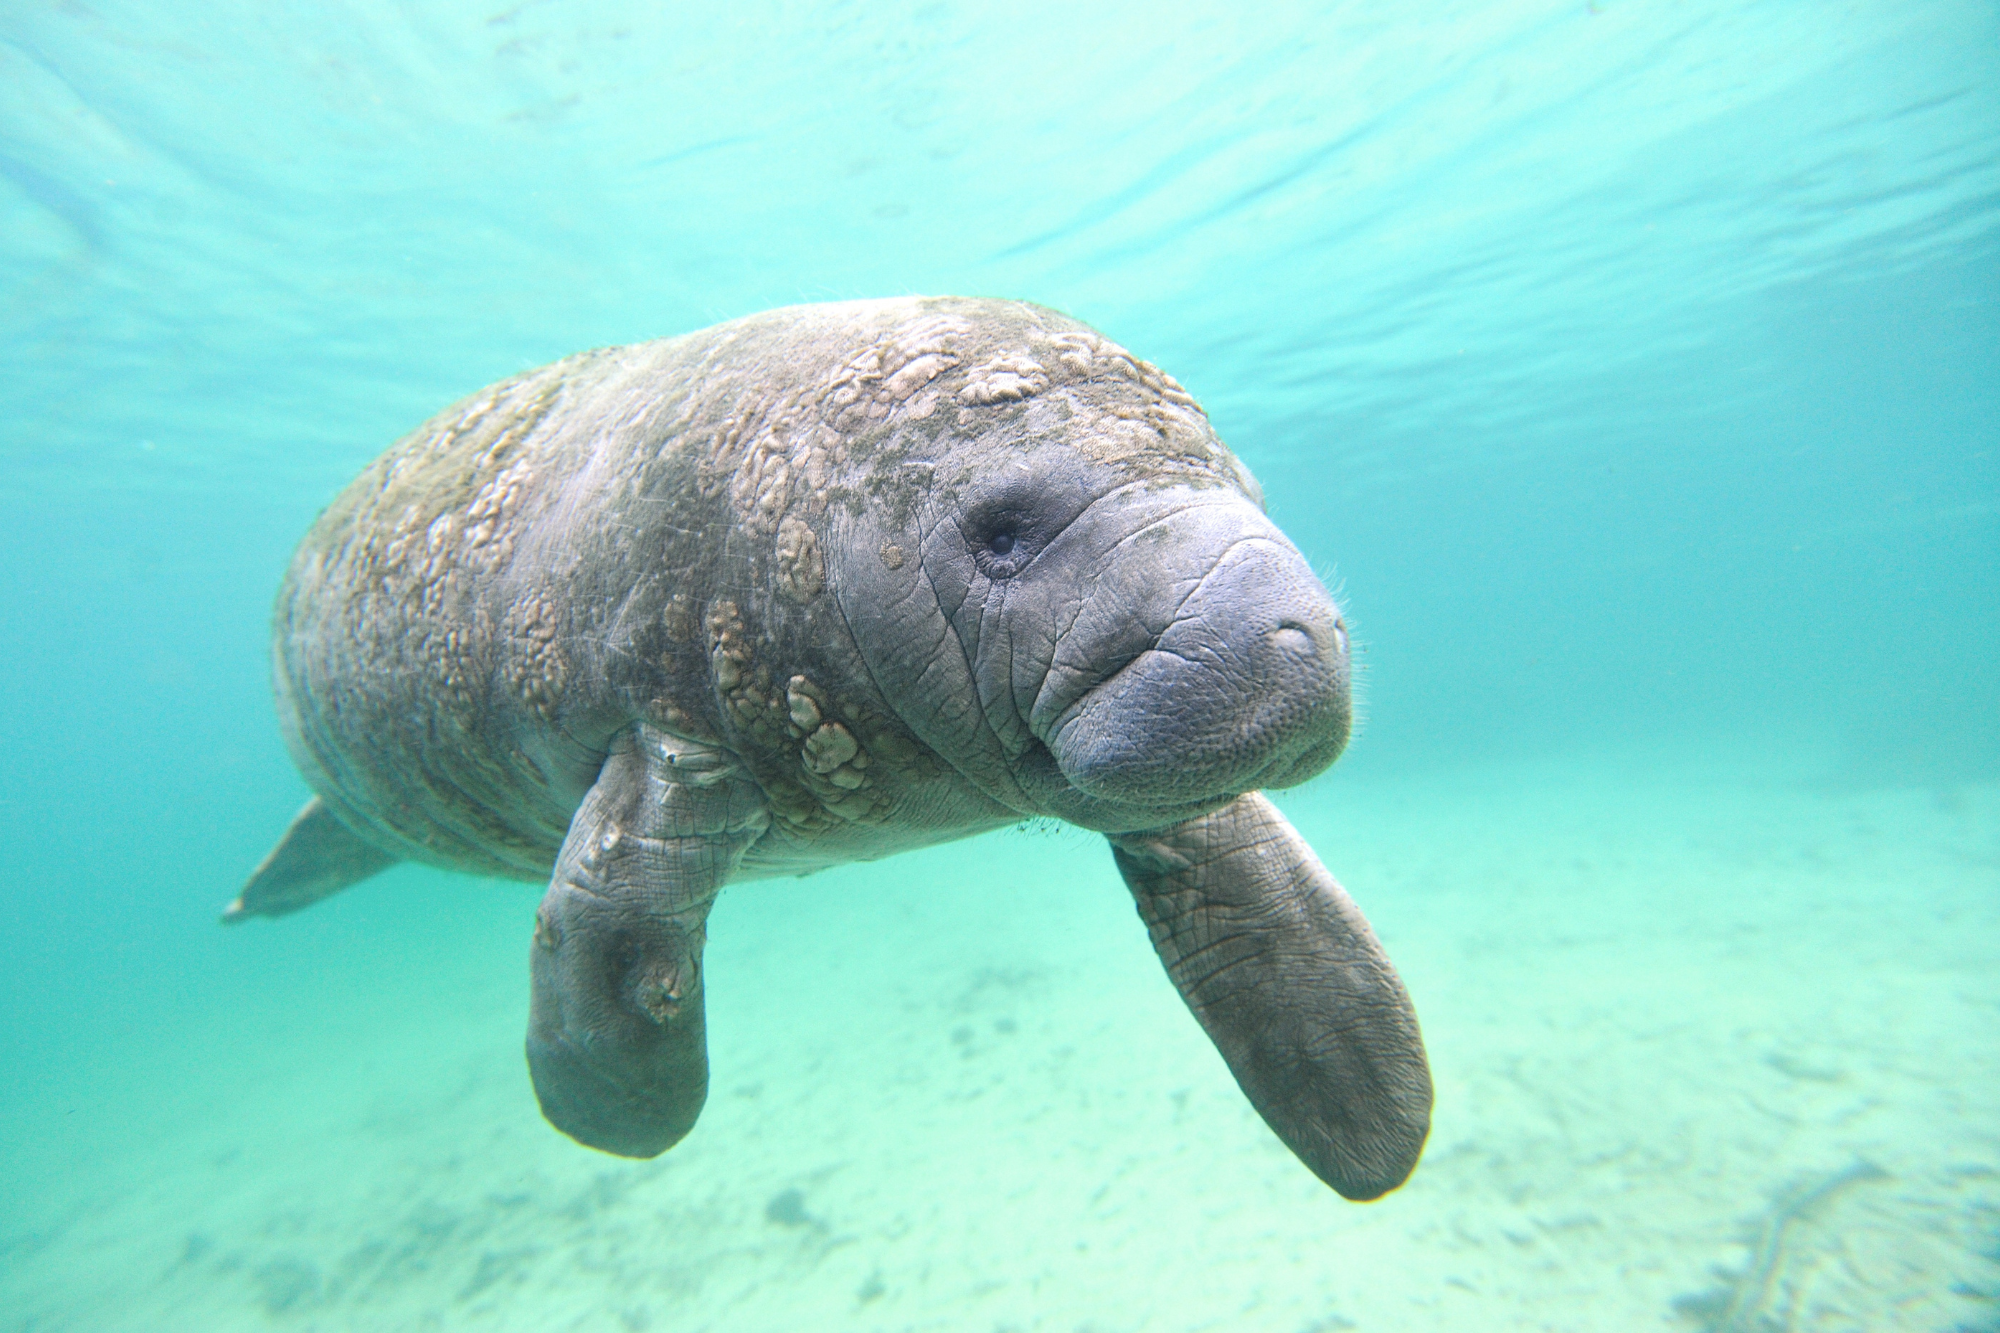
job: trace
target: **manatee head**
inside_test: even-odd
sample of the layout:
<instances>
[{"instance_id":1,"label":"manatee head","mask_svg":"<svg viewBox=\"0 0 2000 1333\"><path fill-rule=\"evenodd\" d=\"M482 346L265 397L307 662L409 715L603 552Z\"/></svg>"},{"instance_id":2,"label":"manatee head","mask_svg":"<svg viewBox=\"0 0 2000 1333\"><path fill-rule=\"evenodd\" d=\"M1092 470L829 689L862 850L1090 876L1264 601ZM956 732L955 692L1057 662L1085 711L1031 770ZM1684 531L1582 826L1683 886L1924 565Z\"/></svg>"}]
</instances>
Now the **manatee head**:
<instances>
[{"instance_id":1,"label":"manatee head","mask_svg":"<svg viewBox=\"0 0 2000 1333\"><path fill-rule=\"evenodd\" d=\"M934 302L905 344L943 346L946 363L878 427L852 437L828 580L875 680L909 727L982 789L1010 807L1108 831L1156 828L1217 807L1249 790L1294 786L1327 768L1344 748L1351 723L1349 648L1339 608L1298 550L1267 518L1257 483L1214 434L1199 406L1169 377L1079 324L1040 308L999 302Z\"/></svg>"}]
</instances>

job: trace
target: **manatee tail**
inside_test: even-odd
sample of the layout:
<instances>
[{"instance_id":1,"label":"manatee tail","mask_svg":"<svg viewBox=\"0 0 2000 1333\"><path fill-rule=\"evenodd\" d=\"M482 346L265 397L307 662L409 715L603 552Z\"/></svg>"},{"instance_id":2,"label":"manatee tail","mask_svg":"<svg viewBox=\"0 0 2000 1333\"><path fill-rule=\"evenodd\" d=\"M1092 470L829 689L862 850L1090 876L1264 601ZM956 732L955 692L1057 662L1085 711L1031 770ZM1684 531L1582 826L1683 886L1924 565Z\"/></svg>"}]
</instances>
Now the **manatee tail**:
<instances>
[{"instance_id":1,"label":"manatee tail","mask_svg":"<svg viewBox=\"0 0 2000 1333\"><path fill-rule=\"evenodd\" d=\"M230 925L252 916L279 916L300 910L393 866L400 859L363 841L333 814L317 795L298 812L285 834L252 873L237 898L226 907L220 919Z\"/></svg>"}]
</instances>

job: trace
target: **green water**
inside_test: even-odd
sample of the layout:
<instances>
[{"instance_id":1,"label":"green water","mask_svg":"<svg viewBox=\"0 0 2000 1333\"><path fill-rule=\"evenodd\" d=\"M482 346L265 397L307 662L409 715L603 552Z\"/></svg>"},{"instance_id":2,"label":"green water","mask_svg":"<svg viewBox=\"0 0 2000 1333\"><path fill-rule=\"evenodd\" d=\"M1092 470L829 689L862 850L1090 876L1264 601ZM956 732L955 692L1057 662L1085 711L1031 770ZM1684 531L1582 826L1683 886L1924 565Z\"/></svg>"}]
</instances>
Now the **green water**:
<instances>
[{"instance_id":1,"label":"green water","mask_svg":"<svg viewBox=\"0 0 2000 1333\"><path fill-rule=\"evenodd\" d=\"M0 903L0 1330L750 1329L1959 1331L2000 1325L2000 202L2000 18L1989 3L1491 3L1302 7L760 5L693 16L635 4L20 4L0 9L0 571ZM1038 828L725 894L710 924L710 1105L688 1141L646 1165L581 1150L540 1120L521 1057L534 889L402 867L296 917L223 931L213 919L306 794L279 742L268 691L268 607L293 544L336 489L408 427L483 384L581 348L668 335L781 304L909 292L1014 296L1063 308L1176 375L1264 484L1273 516L1342 593L1360 650L1364 728L1338 767L1281 803L1372 918L1418 1005L1439 1089L1431 1145L1409 1186L1367 1207L1336 1199L1265 1130L1162 974L1101 841Z\"/></svg>"}]
</instances>

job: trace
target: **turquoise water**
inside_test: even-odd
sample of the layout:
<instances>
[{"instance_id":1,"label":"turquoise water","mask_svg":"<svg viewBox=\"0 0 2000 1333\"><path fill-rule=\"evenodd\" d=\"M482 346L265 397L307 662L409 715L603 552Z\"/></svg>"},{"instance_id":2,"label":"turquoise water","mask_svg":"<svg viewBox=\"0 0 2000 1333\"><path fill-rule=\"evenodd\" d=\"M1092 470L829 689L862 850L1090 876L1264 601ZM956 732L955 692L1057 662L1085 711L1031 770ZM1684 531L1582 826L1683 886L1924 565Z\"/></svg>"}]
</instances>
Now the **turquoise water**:
<instances>
[{"instance_id":1,"label":"turquoise water","mask_svg":"<svg viewBox=\"0 0 2000 1333\"><path fill-rule=\"evenodd\" d=\"M645 5L19 4L0 12L0 240L6 411L0 437L0 894L0 1330L573 1329L1971 1330L2000 1327L2000 273L2000 11L1972 0L1733 5L1625 0L1306 7L773 5L678 17ZM1101 843L1034 829L724 895L708 955L713 1094L696 1133L653 1164L583 1151L540 1121L520 1058L534 889L403 867L298 916L222 931L213 919L304 797L272 720L268 606L292 546L334 491L405 429L480 385L584 347L654 338L794 302L912 292L1013 296L1061 307L1174 373L1262 480L1275 518L1341 590L1362 651L1365 727L1337 769L1281 802L1374 920L1424 1019L1440 1096L1428 1155L1407 1187L1367 1207L1338 1201L1265 1131L1164 979Z\"/></svg>"}]
</instances>

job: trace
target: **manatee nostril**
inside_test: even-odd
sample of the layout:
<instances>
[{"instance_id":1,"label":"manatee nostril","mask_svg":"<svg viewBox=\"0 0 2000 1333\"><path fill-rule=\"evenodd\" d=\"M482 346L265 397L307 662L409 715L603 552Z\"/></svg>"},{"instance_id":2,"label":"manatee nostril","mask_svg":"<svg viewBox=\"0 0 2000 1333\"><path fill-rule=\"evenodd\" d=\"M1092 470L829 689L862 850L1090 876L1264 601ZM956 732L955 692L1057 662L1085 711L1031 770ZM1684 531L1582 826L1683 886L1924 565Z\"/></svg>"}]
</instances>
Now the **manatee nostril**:
<instances>
[{"instance_id":1,"label":"manatee nostril","mask_svg":"<svg viewBox=\"0 0 2000 1333\"><path fill-rule=\"evenodd\" d=\"M1349 651L1349 637L1343 618L1336 617L1333 627L1333 634L1336 653L1344 657Z\"/></svg>"},{"instance_id":2,"label":"manatee nostril","mask_svg":"<svg viewBox=\"0 0 2000 1333\"><path fill-rule=\"evenodd\" d=\"M1270 636L1272 643L1281 650L1297 656L1306 657L1317 655L1312 635L1303 627L1293 622L1283 622Z\"/></svg>"}]
</instances>

